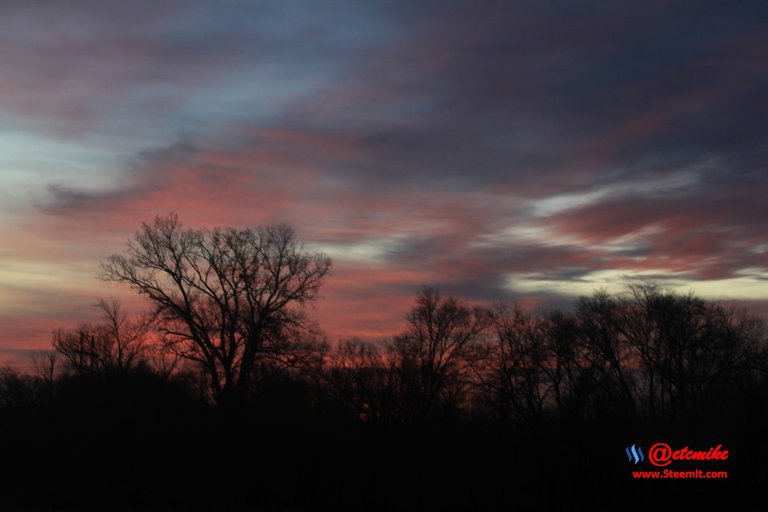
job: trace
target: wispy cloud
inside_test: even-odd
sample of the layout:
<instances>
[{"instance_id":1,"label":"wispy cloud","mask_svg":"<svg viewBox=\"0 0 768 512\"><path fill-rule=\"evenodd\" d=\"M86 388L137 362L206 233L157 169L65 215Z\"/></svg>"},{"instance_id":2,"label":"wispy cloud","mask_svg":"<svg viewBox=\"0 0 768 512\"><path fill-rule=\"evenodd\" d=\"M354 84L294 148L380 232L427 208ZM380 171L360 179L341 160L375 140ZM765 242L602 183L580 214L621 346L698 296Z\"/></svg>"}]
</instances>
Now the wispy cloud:
<instances>
[{"instance_id":1,"label":"wispy cloud","mask_svg":"<svg viewBox=\"0 0 768 512\"><path fill-rule=\"evenodd\" d=\"M382 336L396 331L415 291L428 283L477 301L531 298L538 305L563 305L575 295L631 279L653 279L715 297L729 297L759 309L768 296L763 293L768 146L763 120L768 116L764 2L715 3L491 2L337 2L321 7L312 2L128 2L116 6L84 0L73 2L4 2L0 7L0 61L5 77L0 84L0 270L0 343L44 345L51 325L86 312L94 296L119 293L94 279L100 260L121 248L142 221L176 210L187 225L255 225L282 222L294 225L309 247L324 250L337 261L316 313L331 336Z\"/></svg>"}]
</instances>

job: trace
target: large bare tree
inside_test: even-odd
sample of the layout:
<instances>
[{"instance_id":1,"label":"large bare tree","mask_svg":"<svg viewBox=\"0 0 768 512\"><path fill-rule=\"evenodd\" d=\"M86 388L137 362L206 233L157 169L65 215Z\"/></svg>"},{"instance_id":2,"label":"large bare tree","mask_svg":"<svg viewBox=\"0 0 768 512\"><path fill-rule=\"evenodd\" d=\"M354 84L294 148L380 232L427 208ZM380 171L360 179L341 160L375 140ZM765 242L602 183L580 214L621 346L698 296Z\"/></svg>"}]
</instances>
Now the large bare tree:
<instances>
[{"instance_id":1,"label":"large bare tree","mask_svg":"<svg viewBox=\"0 0 768 512\"><path fill-rule=\"evenodd\" d=\"M301 308L317 298L320 285L332 266L330 259L320 253L310 253L298 242L292 229L283 225L253 229L213 228L185 229L175 214L144 224L127 246L126 254L113 254L103 265L103 279L128 284L152 303L169 347L185 358L196 362L204 370L212 396L221 407L247 398L258 366L267 360L288 362L295 348L304 344L296 341L310 326Z\"/></svg>"},{"instance_id":2,"label":"large bare tree","mask_svg":"<svg viewBox=\"0 0 768 512\"><path fill-rule=\"evenodd\" d=\"M429 418L441 403L457 405L462 399L472 374L472 362L483 352L479 342L483 331L490 325L488 312L480 308L471 308L453 296L443 298L437 289L425 287L417 297L415 305L407 315L407 329L395 339L390 351L398 364L406 397L404 407L411 407L410 415L424 419Z\"/></svg>"}]
</instances>

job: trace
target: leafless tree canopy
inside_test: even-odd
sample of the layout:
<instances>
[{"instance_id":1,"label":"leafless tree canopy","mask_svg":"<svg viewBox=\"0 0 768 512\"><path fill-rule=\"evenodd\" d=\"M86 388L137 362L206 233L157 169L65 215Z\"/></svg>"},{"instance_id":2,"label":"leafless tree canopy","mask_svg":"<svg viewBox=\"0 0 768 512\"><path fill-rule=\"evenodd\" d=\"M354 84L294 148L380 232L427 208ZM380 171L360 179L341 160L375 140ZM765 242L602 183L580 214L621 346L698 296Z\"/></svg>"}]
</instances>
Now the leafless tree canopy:
<instances>
[{"instance_id":1,"label":"leafless tree canopy","mask_svg":"<svg viewBox=\"0 0 768 512\"><path fill-rule=\"evenodd\" d=\"M692 439L691 446L712 441L739 454L739 475L755 474L742 488L760 487L765 451L760 449L768 421L768 330L763 320L696 297L637 283L618 295L600 291L578 299L571 310L528 311L513 302L482 309L428 287L417 294L399 335L385 340L317 341L299 307L314 299L328 263L292 248L285 232L182 231L174 219L161 219L138 236L128 255L110 260L113 279L127 281L150 298L155 307L149 315L127 315L116 302L101 301L102 320L55 333L54 351L35 353L36 377L0 367L0 435L11 440L2 451L6 466L4 497L14 491L23 504L39 493L112 506L127 495L167 510L367 509L400 510L405 503L421 510L495 510L572 508L572 495L585 487L590 500L607 486L632 493L628 472L607 471L623 459L629 472L637 467L625 458L625 443L647 443L640 436L670 435L668 439ZM180 353L196 363L173 372L173 356ZM564 489L567 498L542 501L555 488ZM251 384L243 402L237 394L246 378ZM45 483L26 481L35 470ZM520 500L522 489L530 489L529 499ZM96 498L83 493L96 488Z\"/></svg>"},{"instance_id":2,"label":"leafless tree canopy","mask_svg":"<svg viewBox=\"0 0 768 512\"><path fill-rule=\"evenodd\" d=\"M416 299L416 304L407 316L407 329L395 339L391 351L397 361L405 387L415 408L411 415L418 417L429 417L439 403L455 403L464 393L471 371L471 364L481 348L479 344L481 334L488 325L489 319L487 312L479 308L472 309L453 296L442 297L436 289L425 287Z\"/></svg>"},{"instance_id":3,"label":"leafless tree canopy","mask_svg":"<svg viewBox=\"0 0 768 512\"><path fill-rule=\"evenodd\" d=\"M127 372L142 364L147 364L151 358L152 349L147 342L148 335L152 322L148 315L130 315L124 312L120 303L115 300L99 300L96 306L102 313L102 322L94 324L85 324L73 329L59 329L54 331L53 344L55 351L63 356L68 370L81 374L92 373ZM49 372L53 373L54 369L55 355L51 353Z\"/></svg>"},{"instance_id":4,"label":"leafless tree canopy","mask_svg":"<svg viewBox=\"0 0 768 512\"><path fill-rule=\"evenodd\" d=\"M126 253L111 256L103 266L103 279L128 284L151 301L170 346L182 356L199 364L206 372L213 397L218 403L246 397L258 364L266 358L289 361L296 348L306 348L295 340L310 327L301 308L317 299L320 285L332 266L330 259L321 254L307 252L297 241L293 230L283 225L253 229L183 229L176 215L156 218L152 224L145 223L128 246Z\"/></svg>"}]
</instances>

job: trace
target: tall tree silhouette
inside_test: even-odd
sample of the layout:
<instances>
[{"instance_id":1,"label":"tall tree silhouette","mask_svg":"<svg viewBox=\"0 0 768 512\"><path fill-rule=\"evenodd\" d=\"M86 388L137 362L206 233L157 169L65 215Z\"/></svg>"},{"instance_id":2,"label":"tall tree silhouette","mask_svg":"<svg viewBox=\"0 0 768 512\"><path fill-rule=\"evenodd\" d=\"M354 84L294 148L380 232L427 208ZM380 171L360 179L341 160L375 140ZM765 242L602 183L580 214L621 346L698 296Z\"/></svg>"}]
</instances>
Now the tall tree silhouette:
<instances>
[{"instance_id":1,"label":"tall tree silhouette","mask_svg":"<svg viewBox=\"0 0 768 512\"><path fill-rule=\"evenodd\" d=\"M170 347L183 357L197 363L205 371L212 396L220 407L247 399L258 363L268 358L278 358L293 350L292 338L310 326L301 307L315 300L321 284L331 267L331 260L322 254L308 252L297 241L294 231L285 225L250 229L217 228L211 229L184 229L175 213L167 217L156 217L153 223L145 223L127 247L127 254L114 254L103 265L103 279L128 284L151 301Z\"/></svg>"},{"instance_id":2,"label":"tall tree silhouette","mask_svg":"<svg viewBox=\"0 0 768 512\"><path fill-rule=\"evenodd\" d=\"M748 375L748 369L759 362L764 352L765 323L742 312L729 310L719 304L710 304L691 294L683 295L661 290L655 285L635 283L629 287L629 293L620 301L618 329L635 352L643 371L643 377L637 393L646 414L652 419L681 417L696 421L712 401L712 397L728 389L742 376Z\"/></svg>"},{"instance_id":3,"label":"tall tree silhouette","mask_svg":"<svg viewBox=\"0 0 768 512\"><path fill-rule=\"evenodd\" d=\"M394 340L392 351L399 364L405 397L405 407L411 406L410 417L428 419L440 403L457 405L462 398L471 373L471 364L481 350L479 345L480 335L490 325L488 312L479 308L472 309L453 296L443 298L436 289L425 287L417 297L416 304L406 317L408 325L405 331Z\"/></svg>"},{"instance_id":4,"label":"tall tree silhouette","mask_svg":"<svg viewBox=\"0 0 768 512\"><path fill-rule=\"evenodd\" d=\"M499 304L492 313L492 324L495 340L490 374L485 380L500 415L503 419L508 416L519 422L538 424L542 419L548 395L555 393L561 377L556 358L552 356L546 323L534 316L524 312L518 307L509 308Z\"/></svg>"},{"instance_id":5,"label":"tall tree silhouette","mask_svg":"<svg viewBox=\"0 0 768 512\"><path fill-rule=\"evenodd\" d=\"M604 290L598 290L590 296L583 296L578 299L576 309L580 342L584 347L587 366L594 379L595 388L602 396L598 409L612 408L615 412L621 411L631 417L635 417L635 388L631 370L631 366L634 355L630 347L625 341L619 329L619 302Z\"/></svg>"}]
</instances>

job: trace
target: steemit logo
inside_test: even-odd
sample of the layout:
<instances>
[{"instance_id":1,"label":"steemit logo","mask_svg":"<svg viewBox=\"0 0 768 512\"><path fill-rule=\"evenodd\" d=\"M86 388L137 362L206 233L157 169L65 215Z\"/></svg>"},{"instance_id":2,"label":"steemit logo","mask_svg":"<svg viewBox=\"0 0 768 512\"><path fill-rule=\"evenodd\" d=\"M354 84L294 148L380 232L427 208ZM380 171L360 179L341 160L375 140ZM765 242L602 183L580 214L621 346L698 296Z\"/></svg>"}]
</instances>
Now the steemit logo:
<instances>
[{"instance_id":1,"label":"steemit logo","mask_svg":"<svg viewBox=\"0 0 768 512\"><path fill-rule=\"evenodd\" d=\"M634 444L629 447L625 448L625 452L627 455L629 463L634 461L634 465L645 460L641 447L637 446Z\"/></svg>"}]
</instances>

